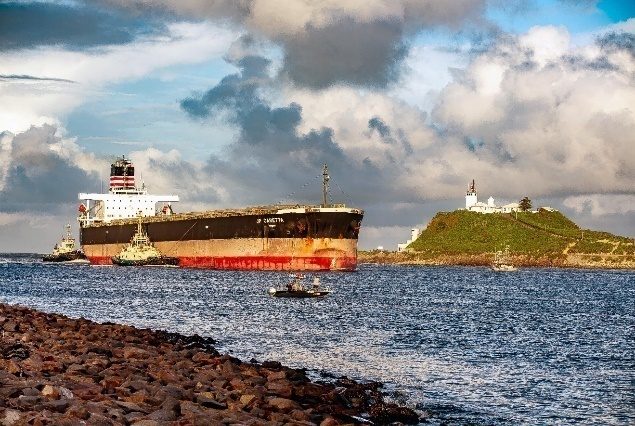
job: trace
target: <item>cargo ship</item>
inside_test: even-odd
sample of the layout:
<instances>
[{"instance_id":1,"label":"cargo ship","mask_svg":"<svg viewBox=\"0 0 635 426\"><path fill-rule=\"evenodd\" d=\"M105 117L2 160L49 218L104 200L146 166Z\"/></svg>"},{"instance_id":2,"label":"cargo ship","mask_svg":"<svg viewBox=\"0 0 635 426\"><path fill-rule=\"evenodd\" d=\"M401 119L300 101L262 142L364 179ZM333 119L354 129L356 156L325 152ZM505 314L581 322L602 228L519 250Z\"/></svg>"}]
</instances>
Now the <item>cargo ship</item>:
<instances>
[{"instance_id":1,"label":"cargo ship","mask_svg":"<svg viewBox=\"0 0 635 426\"><path fill-rule=\"evenodd\" d=\"M112 260L130 241L137 229L139 219L149 238L163 255L179 258L178 266L242 270L281 270L304 271L330 270L353 271L357 265L357 242L364 211L341 204L328 204L329 169L324 165L322 173L322 205L274 205L180 213L175 213L172 204L179 201L178 195L150 195L144 185L136 187L133 162L123 157L111 164L109 189L107 193L79 193L79 199L83 202L79 205L80 243L84 253L92 264L111 264Z\"/></svg>"}]
</instances>

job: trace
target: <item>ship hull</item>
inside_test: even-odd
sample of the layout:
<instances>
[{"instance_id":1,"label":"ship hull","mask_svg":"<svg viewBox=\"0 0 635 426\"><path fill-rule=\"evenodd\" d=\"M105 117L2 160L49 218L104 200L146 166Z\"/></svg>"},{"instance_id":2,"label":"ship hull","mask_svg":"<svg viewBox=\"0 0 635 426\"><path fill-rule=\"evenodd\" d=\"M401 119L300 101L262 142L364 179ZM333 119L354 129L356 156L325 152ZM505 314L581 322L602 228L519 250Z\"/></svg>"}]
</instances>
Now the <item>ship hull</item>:
<instances>
[{"instance_id":1,"label":"ship hull","mask_svg":"<svg viewBox=\"0 0 635 426\"><path fill-rule=\"evenodd\" d=\"M322 271L334 270L349 271L355 270L357 265L357 239L362 217L360 213L317 213L299 214L240 215L228 217L179 217L166 220L146 219L144 226L150 239L158 250L164 255L179 258L179 266L239 270L275 270ZM112 264L111 258L119 253L130 240L135 231L135 221L130 223L82 227L79 240L87 257L93 264Z\"/></svg>"}]
</instances>

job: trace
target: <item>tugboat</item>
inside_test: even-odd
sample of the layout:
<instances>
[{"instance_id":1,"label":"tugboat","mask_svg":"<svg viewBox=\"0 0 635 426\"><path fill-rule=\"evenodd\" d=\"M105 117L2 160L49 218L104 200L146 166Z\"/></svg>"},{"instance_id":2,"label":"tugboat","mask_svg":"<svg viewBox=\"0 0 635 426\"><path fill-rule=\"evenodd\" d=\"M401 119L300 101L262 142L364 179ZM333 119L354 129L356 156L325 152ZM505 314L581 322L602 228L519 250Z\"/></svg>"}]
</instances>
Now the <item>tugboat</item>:
<instances>
[{"instance_id":1,"label":"tugboat","mask_svg":"<svg viewBox=\"0 0 635 426\"><path fill-rule=\"evenodd\" d=\"M113 264L124 266L178 266L179 259L176 257L170 257L162 255L160 251L151 243L146 232L142 228L141 216L139 218L137 230L130 242L118 255L111 258Z\"/></svg>"},{"instance_id":2,"label":"tugboat","mask_svg":"<svg viewBox=\"0 0 635 426\"><path fill-rule=\"evenodd\" d=\"M506 247L504 251L499 250L495 252L495 256L494 261L491 266L491 270L498 272L512 272L518 269L510 263L509 258L509 246Z\"/></svg>"},{"instance_id":3,"label":"tugboat","mask_svg":"<svg viewBox=\"0 0 635 426\"><path fill-rule=\"evenodd\" d=\"M295 274L292 281L285 288L279 289L272 287L269 290L269 294L275 297L298 298L312 298L325 296L332 292L329 288L322 289L320 287L320 281L318 277L314 277L313 283L310 288L305 288L302 284L302 280L305 276L301 274Z\"/></svg>"},{"instance_id":4,"label":"tugboat","mask_svg":"<svg viewBox=\"0 0 635 426\"><path fill-rule=\"evenodd\" d=\"M89 262L81 250L76 249L75 244L75 240L72 236L70 223L65 226L67 231L66 235L62 237L61 241L55 245L52 253L44 255L42 259L45 262Z\"/></svg>"}]
</instances>

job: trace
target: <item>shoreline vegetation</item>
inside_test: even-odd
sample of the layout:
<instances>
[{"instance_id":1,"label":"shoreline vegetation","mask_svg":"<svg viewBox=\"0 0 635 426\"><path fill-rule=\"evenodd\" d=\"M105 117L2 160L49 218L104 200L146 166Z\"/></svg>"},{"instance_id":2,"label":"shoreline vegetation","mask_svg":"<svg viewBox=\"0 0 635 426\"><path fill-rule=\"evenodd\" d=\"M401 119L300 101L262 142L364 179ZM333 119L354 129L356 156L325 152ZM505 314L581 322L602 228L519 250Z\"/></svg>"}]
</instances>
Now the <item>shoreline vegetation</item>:
<instances>
[{"instance_id":1,"label":"shoreline vegetation","mask_svg":"<svg viewBox=\"0 0 635 426\"><path fill-rule=\"evenodd\" d=\"M361 383L344 377L329 382L309 380L304 369L287 368L275 361L245 362L231 356L219 354L213 346L215 340L196 335L190 336L110 323L101 324L81 318L75 319L61 315L45 313L25 307L0 303L0 425L45 424L67 425L86 424L103 425L136 424L140 426L233 424L274 425L291 424L328 426L365 423L386 424L397 422L410 424L419 422L419 416L413 410L385 401L378 382Z\"/></svg>"},{"instance_id":2,"label":"shoreline vegetation","mask_svg":"<svg viewBox=\"0 0 635 426\"><path fill-rule=\"evenodd\" d=\"M437 213L417 239L401 252L394 252L382 250L358 251L358 263L370 263L403 265L490 266L494 259L494 252L508 246L510 250L509 260L514 266L525 267L596 268L601 269L635 269L635 239L617 236L606 232L583 229L557 211L541 209L536 212L500 213L484 214L462 210Z\"/></svg>"}]
</instances>

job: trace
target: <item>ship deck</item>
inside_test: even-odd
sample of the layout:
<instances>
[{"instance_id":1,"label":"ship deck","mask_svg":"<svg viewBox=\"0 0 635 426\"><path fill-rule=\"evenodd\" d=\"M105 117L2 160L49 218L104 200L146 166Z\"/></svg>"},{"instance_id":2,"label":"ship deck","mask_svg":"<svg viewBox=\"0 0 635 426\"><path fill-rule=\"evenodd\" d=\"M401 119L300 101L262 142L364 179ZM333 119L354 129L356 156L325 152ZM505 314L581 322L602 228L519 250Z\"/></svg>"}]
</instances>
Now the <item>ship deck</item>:
<instances>
[{"instance_id":1,"label":"ship deck","mask_svg":"<svg viewBox=\"0 0 635 426\"><path fill-rule=\"evenodd\" d=\"M363 214L363 210L354 208L349 208L342 204L335 204L324 207L317 205L299 205L279 205L257 206L238 208L219 209L196 212L175 213L167 215L144 216L141 220L145 223L165 222L191 219L214 218L244 216L249 216L272 215L284 213L306 213L329 212L340 212ZM95 221L82 227L103 227L108 226L134 224L138 222L138 218L122 218L112 220L107 222L101 221Z\"/></svg>"}]
</instances>

